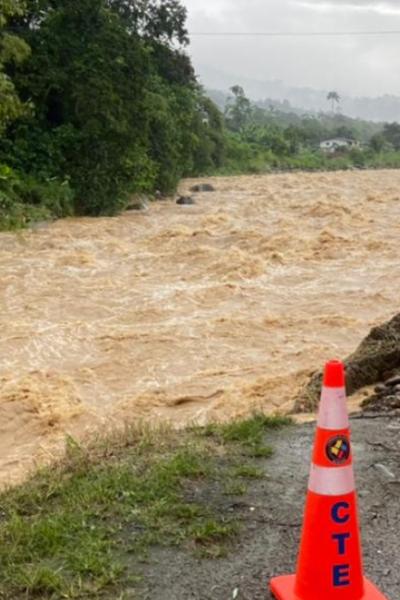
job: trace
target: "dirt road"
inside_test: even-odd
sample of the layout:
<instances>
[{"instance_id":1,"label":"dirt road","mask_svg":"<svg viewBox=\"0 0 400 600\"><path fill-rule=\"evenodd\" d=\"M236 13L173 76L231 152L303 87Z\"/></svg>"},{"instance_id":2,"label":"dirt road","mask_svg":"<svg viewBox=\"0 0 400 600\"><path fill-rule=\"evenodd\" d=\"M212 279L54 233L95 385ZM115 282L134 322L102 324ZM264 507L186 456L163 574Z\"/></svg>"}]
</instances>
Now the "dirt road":
<instances>
[{"instance_id":1,"label":"dirt road","mask_svg":"<svg viewBox=\"0 0 400 600\"><path fill-rule=\"evenodd\" d=\"M242 518L244 530L239 542L231 547L228 557L218 560L197 560L191 552L168 550L154 550L144 575L144 583L140 599L153 600L161 597L166 600L272 600L272 596L266 591L270 577L293 572L298 548L314 427L307 424L272 435L275 456L264 463L267 479L251 485L248 495L233 504L231 498L219 507L222 513ZM389 600L398 600L400 593L400 547L398 540L400 521L398 507L398 495L400 483L399 439L400 420L383 419L354 420L352 424L360 509L362 520L365 572L380 588ZM271 443L271 433L267 441Z\"/></svg>"},{"instance_id":2,"label":"dirt road","mask_svg":"<svg viewBox=\"0 0 400 600\"><path fill-rule=\"evenodd\" d=\"M400 205L400 171L300 174L211 179L217 192L198 194L196 206L182 208L171 201L155 203L147 212L125 214L115 218L63 220L39 231L0 234L0 484L16 481L38 462L49 459L62 449L65 434L84 435L101 424L140 419L172 421L175 425L241 416L258 408L269 411L290 409L292 398L311 372L333 356L341 357L352 351L372 326L398 313L398 252ZM183 182L182 193L194 183Z\"/></svg>"}]
</instances>

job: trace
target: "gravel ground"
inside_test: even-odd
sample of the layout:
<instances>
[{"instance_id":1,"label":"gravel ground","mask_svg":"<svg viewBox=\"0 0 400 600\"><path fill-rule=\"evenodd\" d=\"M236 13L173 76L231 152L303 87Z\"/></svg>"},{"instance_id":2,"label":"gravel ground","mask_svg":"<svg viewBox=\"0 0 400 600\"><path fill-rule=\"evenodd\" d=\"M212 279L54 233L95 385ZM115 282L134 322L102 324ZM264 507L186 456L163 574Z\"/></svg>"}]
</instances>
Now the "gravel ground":
<instances>
[{"instance_id":1,"label":"gravel ground","mask_svg":"<svg viewBox=\"0 0 400 600\"><path fill-rule=\"evenodd\" d=\"M213 560L198 559L189 551L185 552L159 548L153 552L144 573L144 583L139 597L148 600L268 600L272 598L268 591L268 580L275 575L293 572L299 540L313 434L315 425L302 425L271 435L275 450L274 458L265 460L266 478L250 483L248 494L234 503L229 499L221 500L221 510L238 515L243 520L243 530L239 540L232 547L227 558ZM399 500L400 486L400 418L357 418L352 421L353 435L353 446L356 462L356 472L362 523L366 575L373 580L387 596L388 600L398 600L400 596L400 546L399 542L400 522ZM272 442L270 433L267 442Z\"/></svg>"}]
</instances>

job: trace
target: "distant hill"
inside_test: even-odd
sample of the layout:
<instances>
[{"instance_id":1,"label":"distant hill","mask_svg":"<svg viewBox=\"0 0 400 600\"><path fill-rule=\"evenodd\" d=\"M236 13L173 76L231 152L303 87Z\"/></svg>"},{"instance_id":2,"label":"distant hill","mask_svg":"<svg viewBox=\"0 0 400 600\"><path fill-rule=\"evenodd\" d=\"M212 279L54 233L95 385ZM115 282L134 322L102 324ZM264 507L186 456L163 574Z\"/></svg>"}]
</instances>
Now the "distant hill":
<instances>
[{"instance_id":1,"label":"distant hill","mask_svg":"<svg viewBox=\"0 0 400 600\"><path fill-rule=\"evenodd\" d=\"M250 79L220 71L205 66L197 65L197 70L200 82L209 90L212 97L220 106L224 104L224 100L230 87L237 84L241 85L250 99L260 106L265 108L272 104L280 110L297 114L329 112L329 105L326 98L328 91L304 87L291 87L280 81L265 81ZM384 95L376 97L354 97L342 95L340 112L352 118L378 122L400 122L400 97L392 95Z\"/></svg>"}]
</instances>

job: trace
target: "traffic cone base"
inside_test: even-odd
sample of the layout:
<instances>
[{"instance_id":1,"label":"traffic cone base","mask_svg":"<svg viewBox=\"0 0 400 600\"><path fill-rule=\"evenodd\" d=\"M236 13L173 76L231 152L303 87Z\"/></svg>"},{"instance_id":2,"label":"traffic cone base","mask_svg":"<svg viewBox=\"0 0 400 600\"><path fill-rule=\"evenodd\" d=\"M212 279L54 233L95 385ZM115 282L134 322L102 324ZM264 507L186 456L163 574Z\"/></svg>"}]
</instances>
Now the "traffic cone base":
<instances>
[{"instance_id":1,"label":"traffic cone base","mask_svg":"<svg viewBox=\"0 0 400 600\"><path fill-rule=\"evenodd\" d=\"M320 406L309 481L303 528L297 566L296 575L285 576L272 579L270 587L276 600L386 600L385 596L369 581L363 575L361 544L351 446L349 420L346 402L345 375L343 362L333 361L326 365L324 375Z\"/></svg>"},{"instance_id":2,"label":"traffic cone base","mask_svg":"<svg viewBox=\"0 0 400 600\"><path fill-rule=\"evenodd\" d=\"M278 600L314 600L314 598L301 598L295 594L296 576L294 575L289 575L275 578L271 581L270 586L273 596ZM363 596L358 600L386 600L386 598L368 579L364 579L364 585L365 591ZM324 600L331 600L328 598L324 598ZM315 596L315 600L323 600L321 599L317 599Z\"/></svg>"}]
</instances>

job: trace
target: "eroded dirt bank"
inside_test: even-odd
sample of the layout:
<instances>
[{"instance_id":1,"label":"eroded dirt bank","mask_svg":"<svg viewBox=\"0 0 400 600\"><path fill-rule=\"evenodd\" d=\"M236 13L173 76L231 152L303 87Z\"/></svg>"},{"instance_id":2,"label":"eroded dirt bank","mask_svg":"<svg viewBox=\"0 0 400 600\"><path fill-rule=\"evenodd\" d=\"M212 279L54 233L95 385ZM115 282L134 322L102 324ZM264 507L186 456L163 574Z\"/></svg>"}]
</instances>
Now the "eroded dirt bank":
<instances>
[{"instance_id":1,"label":"eroded dirt bank","mask_svg":"<svg viewBox=\"0 0 400 600\"><path fill-rule=\"evenodd\" d=\"M63 220L39 231L0 235L0 481L6 483L17 479L36 462L56 453L66 432L76 435L101 423L134 419L169 420L176 424L242 415L258 408L270 411L291 409L293 398L310 373L330 357L348 355L373 326L398 313L398 242L400 230L400 171L324 174L301 174L211 179L217 192L198 194L196 207L180 207L171 202L156 203L146 213L127 213L117 218ZM194 182L184 182L183 193Z\"/></svg>"}]
</instances>

